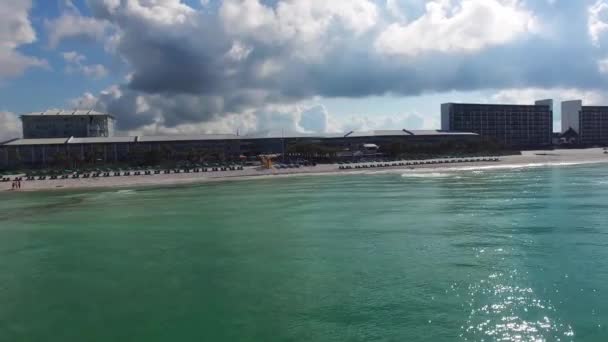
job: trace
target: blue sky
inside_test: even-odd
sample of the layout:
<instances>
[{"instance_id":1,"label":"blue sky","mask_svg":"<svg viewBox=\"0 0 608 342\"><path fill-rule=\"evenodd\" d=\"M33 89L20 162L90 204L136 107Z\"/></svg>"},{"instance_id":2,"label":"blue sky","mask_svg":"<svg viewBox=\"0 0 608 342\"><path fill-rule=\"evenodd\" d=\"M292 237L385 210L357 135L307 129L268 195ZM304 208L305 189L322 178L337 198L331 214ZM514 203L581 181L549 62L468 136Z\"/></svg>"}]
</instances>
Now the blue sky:
<instances>
[{"instance_id":1,"label":"blue sky","mask_svg":"<svg viewBox=\"0 0 608 342\"><path fill-rule=\"evenodd\" d=\"M556 101L556 129L559 124L559 101L580 98L590 104L608 104L608 51L605 46L608 29L608 0L353 0L349 1L295 0L3 0L0 19L0 138L19 136L18 114L52 108L90 108L115 114L121 134L171 134L274 130L321 131L439 128L439 107L442 102L499 102L528 103L548 96Z\"/></svg>"}]
</instances>

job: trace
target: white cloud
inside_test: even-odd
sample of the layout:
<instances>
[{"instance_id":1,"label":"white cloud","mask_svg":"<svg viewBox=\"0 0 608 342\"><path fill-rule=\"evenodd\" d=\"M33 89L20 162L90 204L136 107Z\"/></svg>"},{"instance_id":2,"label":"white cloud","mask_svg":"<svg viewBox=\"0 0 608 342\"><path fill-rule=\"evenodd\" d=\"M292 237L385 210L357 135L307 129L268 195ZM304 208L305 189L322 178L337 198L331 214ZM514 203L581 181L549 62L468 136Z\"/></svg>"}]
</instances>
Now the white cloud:
<instances>
[{"instance_id":1,"label":"white cloud","mask_svg":"<svg viewBox=\"0 0 608 342\"><path fill-rule=\"evenodd\" d=\"M101 99L91 99L117 114L122 129L185 130L190 126L203 131L208 125L217 129L242 125L249 129L280 127L286 129L331 131L346 128L438 128L436 120L412 111L394 116L378 116L367 112L346 121L321 111L308 113L305 103L316 96L323 98L360 98L390 94L397 96L417 96L432 93L539 86L588 87L601 88L605 83L603 75L598 75L598 64L590 58L579 58L595 50L587 39L587 3L573 5L569 2L534 2L530 0L270 0L224 0L219 2L172 0L88 0L92 15L113 27L104 38L107 49L123 61L130 76L111 94L94 94ZM541 33L559 24L573 34L561 40L560 29L550 39ZM570 50L568 44L582 36L581 46ZM411 59L386 58L386 54L402 56L425 56ZM560 13L562 6L573 13ZM569 23L563 25L565 15Z\"/></svg>"},{"instance_id":2,"label":"white cloud","mask_svg":"<svg viewBox=\"0 0 608 342\"><path fill-rule=\"evenodd\" d=\"M608 58L604 58L606 59L599 60L598 63L598 70L603 74L608 74Z\"/></svg>"},{"instance_id":3,"label":"white cloud","mask_svg":"<svg viewBox=\"0 0 608 342\"><path fill-rule=\"evenodd\" d=\"M226 54L225 57L232 61L239 62L245 60L253 50L253 48L244 44L243 43L239 41L234 41L230 49Z\"/></svg>"},{"instance_id":4,"label":"white cloud","mask_svg":"<svg viewBox=\"0 0 608 342\"><path fill-rule=\"evenodd\" d=\"M79 73L91 78L96 79L100 79L106 77L108 73L107 69L103 65L99 64L95 64L89 65L85 64L86 60L85 56L74 51L70 51L62 54L64 59L67 62L66 71L68 74Z\"/></svg>"},{"instance_id":5,"label":"white cloud","mask_svg":"<svg viewBox=\"0 0 608 342\"><path fill-rule=\"evenodd\" d=\"M86 57L74 51L70 51L62 54L63 57L66 62L73 63L81 63L85 61Z\"/></svg>"},{"instance_id":6,"label":"white cloud","mask_svg":"<svg viewBox=\"0 0 608 342\"><path fill-rule=\"evenodd\" d=\"M263 104L246 108L238 112L223 113L200 121L195 110L210 100L195 96L181 96L174 98L166 98L156 95L139 95L126 92L118 86L112 86L101 92L98 97L88 92L68 103L74 108L91 108L115 114L120 127L122 119L135 120L136 125L127 125L128 129L120 133L133 135L142 134L147 135L168 134L234 133L238 131L242 134L291 132L312 133L342 133L354 130L360 131L382 129L439 129L439 117L427 117L415 112L392 115L359 114L348 117L337 117L331 114L323 104L316 102L303 102L291 104ZM179 120L189 119L189 122L179 122L175 126L167 120L173 120L175 115L187 115ZM129 117L122 116L114 110L129 111ZM188 117L192 111L196 117Z\"/></svg>"},{"instance_id":7,"label":"white cloud","mask_svg":"<svg viewBox=\"0 0 608 342\"><path fill-rule=\"evenodd\" d=\"M6 0L0 8L0 32L0 47L7 49L13 49L22 44L26 44L34 42L36 39L36 34L28 18L28 13L31 8L31 1L13 0Z\"/></svg>"},{"instance_id":8,"label":"white cloud","mask_svg":"<svg viewBox=\"0 0 608 342\"><path fill-rule=\"evenodd\" d=\"M22 133L21 124L21 120L13 113L0 111L0 143L7 140L16 138L21 137L21 131Z\"/></svg>"},{"instance_id":9,"label":"white cloud","mask_svg":"<svg viewBox=\"0 0 608 342\"><path fill-rule=\"evenodd\" d=\"M107 69L102 65L98 64L93 64L95 65L83 65L79 66L80 73L81 72L86 76L95 79L100 79L106 77L108 73Z\"/></svg>"},{"instance_id":10,"label":"white cloud","mask_svg":"<svg viewBox=\"0 0 608 342\"><path fill-rule=\"evenodd\" d=\"M608 2L605 0L597 0L594 4L588 7L588 30L592 43L596 46L600 45L601 36L608 30L608 23L606 19L608 15Z\"/></svg>"},{"instance_id":11,"label":"white cloud","mask_svg":"<svg viewBox=\"0 0 608 342\"><path fill-rule=\"evenodd\" d=\"M220 9L220 17L226 31L233 36L251 39L262 43L274 45L289 45L293 47L293 54L304 58L317 57L322 53L332 30L343 31L348 35L358 36L372 29L378 22L378 8L372 1L366 0L333 1L321 0L287 0L279 2L275 9L265 5L258 0L225 0ZM336 34L330 39L339 39Z\"/></svg>"},{"instance_id":12,"label":"white cloud","mask_svg":"<svg viewBox=\"0 0 608 342\"><path fill-rule=\"evenodd\" d=\"M126 1L114 0L105 0L101 1L97 0L89 3L93 10L105 17L113 17L122 20L135 19L141 22L164 26L168 26L184 24L190 22L197 16L197 11L180 0L130 0Z\"/></svg>"},{"instance_id":13,"label":"white cloud","mask_svg":"<svg viewBox=\"0 0 608 342\"><path fill-rule=\"evenodd\" d=\"M492 96L491 100L499 103L532 104L537 100L548 99L554 99L554 107L558 105L563 101L582 99L585 104L592 105L606 105L608 98L604 92L597 90L585 90L573 88L552 88L548 89L538 88L523 88L521 89L508 89L499 91Z\"/></svg>"},{"instance_id":14,"label":"white cloud","mask_svg":"<svg viewBox=\"0 0 608 342\"><path fill-rule=\"evenodd\" d=\"M34 67L43 67L47 65L45 61L31 56L27 56L16 50L19 47L26 44L30 44L36 41L36 34L28 17L32 4L30 0L5 0L0 7L0 80L6 77L11 77L21 75L27 68Z\"/></svg>"},{"instance_id":15,"label":"white cloud","mask_svg":"<svg viewBox=\"0 0 608 342\"><path fill-rule=\"evenodd\" d=\"M372 115L366 114L354 116L347 119L338 120L338 126L340 127L340 131L348 132L349 131L363 131L387 129L394 130L409 129L407 130L428 129L439 129L440 125L439 118L424 116L414 111L411 113L405 113L393 115Z\"/></svg>"},{"instance_id":16,"label":"white cloud","mask_svg":"<svg viewBox=\"0 0 608 342\"><path fill-rule=\"evenodd\" d=\"M394 23L388 26L378 37L375 46L379 52L390 55L416 56L428 52L455 53L472 53L483 49L487 47L504 44L524 35L535 31L536 19L532 13L523 9L518 0L434 0L426 3L426 12L421 16L412 22L405 24Z\"/></svg>"},{"instance_id":17,"label":"white cloud","mask_svg":"<svg viewBox=\"0 0 608 342\"><path fill-rule=\"evenodd\" d=\"M84 17L77 13L65 13L55 19L45 21L45 26L48 32L48 42L51 47L56 47L62 41L66 39L75 39L102 40L109 27L107 23L104 21L89 17Z\"/></svg>"},{"instance_id":18,"label":"white cloud","mask_svg":"<svg viewBox=\"0 0 608 342\"><path fill-rule=\"evenodd\" d=\"M126 8L129 15L135 16L158 24L169 25L181 24L191 19L196 13L194 9L185 4L180 0L158 0L154 1L144 0L132 0L127 3Z\"/></svg>"},{"instance_id":19,"label":"white cloud","mask_svg":"<svg viewBox=\"0 0 608 342\"><path fill-rule=\"evenodd\" d=\"M68 102L70 106L70 108L85 109L94 109L98 101L98 98L90 92L86 92L81 96L77 98L69 100Z\"/></svg>"},{"instance_id":20,"label":"white cloud","mask_svg":"<svg viewBox=\"0 0 608 342\"><path fill-rule=\"evenodd\" d=\"M386 3L386 8L389 14L395 18L401 21L405 21L406 19L406 14L405 10L399 0L386 0L385 5Z\"/></svg>"}]
</instances>

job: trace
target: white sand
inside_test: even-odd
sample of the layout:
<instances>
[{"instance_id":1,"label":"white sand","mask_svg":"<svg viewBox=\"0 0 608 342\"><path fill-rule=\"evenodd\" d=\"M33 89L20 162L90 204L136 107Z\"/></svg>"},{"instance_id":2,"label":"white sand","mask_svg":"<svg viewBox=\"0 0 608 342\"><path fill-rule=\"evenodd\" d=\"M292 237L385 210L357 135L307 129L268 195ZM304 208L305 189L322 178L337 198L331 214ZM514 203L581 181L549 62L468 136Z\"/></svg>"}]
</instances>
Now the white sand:
<instances>
[{"instance_id":1,"label":"white sand","mask_svg":"<svg viewBox=\"0 0 608 342\"><path fill-rule=\"evenodd\" d=\"M604 154L602 149L529 151L517 156L509 156L501 157L499 162L483 162L392 167L384 168L340 170L338 165L319 165L315 167L304 167L297 169L284 169L262 170L252 167L239 171L227 171L200 173L190 173L111 177L101 177L97 178L35 181L22 181L20 191L32 191L72 189L111 188L117 187L124 188L147 186L163 186L200 183L215 181L240 180L277 177L283 177L297 175L348 174L363 174L383 172L417 172L457 172L488 169L508 169L528 167L555 166L562 166L595 163L608 163L608 154ZM0 191L11 191L11 182L0 183Z\"/></svg>"}]
</instances>

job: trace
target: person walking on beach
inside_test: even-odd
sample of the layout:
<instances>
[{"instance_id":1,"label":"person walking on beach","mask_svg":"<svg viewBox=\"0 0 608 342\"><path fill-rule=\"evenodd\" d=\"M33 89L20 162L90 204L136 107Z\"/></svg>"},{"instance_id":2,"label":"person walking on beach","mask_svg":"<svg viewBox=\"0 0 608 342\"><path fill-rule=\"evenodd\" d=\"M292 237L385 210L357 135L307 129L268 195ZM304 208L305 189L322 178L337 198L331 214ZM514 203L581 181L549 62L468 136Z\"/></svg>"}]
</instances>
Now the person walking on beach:
<instances>
[{"instance_id":1,"label":"person walking on beach","mask_svg":"<svg viewBox=\"0 0 608 342\"><path fill-rule=\"evenodd\" d=\"M21 190L19 189L21 189L21 181L19 178L17 181L17 189Z\"/></svg>"},{"instance_id":2,"label":"person walking on beach","mask_svg":"<svg viewBox=\"0 0 608 342\"><path fill-rule=\"evenodd\" d=\"M11 190L15 190L16 188L16 183L17 182L13 181L11 186Z\"/></svg>"}]
</instances>

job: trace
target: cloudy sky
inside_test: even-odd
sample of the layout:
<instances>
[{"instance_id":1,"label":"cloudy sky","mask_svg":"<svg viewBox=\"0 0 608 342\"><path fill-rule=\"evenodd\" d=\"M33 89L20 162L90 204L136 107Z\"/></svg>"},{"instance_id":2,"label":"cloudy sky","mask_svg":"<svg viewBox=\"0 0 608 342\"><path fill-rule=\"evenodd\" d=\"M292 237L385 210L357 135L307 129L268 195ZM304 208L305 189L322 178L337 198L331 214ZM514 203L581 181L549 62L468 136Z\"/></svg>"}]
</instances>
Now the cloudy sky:
<instances>
[{"instance_id":1,"label":"cloudy sky","mask_svg":"<svg viewBox=\"0 0 608 342\"><path fill-rule=\"evenodd\" d=\"M121 134L167 134L272 131L328 132L388 128L401 129L438 128L440 102L498 102L529 103L540 98L553 98L557 101L580 98L589 104L608 104L608 0L205 0L1 0L0 13L0 139L20 136L18 114L52 108L84 108L110 112L116 116Z\"/></svg>"}]
</instances>

